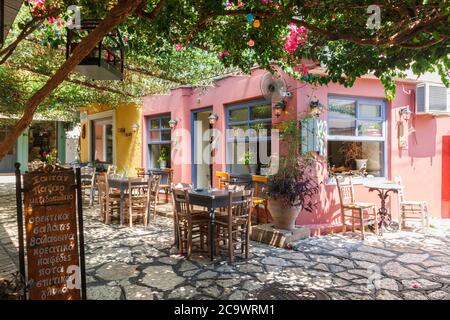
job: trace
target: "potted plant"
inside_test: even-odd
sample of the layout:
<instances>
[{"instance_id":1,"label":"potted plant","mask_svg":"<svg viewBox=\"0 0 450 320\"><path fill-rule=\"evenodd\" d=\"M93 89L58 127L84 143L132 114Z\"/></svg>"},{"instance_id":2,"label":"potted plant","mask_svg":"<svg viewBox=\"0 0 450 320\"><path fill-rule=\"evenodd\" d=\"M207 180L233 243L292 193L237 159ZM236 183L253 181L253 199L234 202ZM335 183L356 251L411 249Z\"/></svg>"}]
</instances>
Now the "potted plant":
<instances>
[{"instance_id":1,"label":"potted plant","mask_svg":"<svg viewBox=\"0 0 450 320\"><path fill-rule=\"evenodd\" d=\"M318 185L314 177L314 158L308 155L301 156L299 150L300 133L296 120L289 123L281 133L282 138L287 147L287 151L286 156L280 158L278 171L269 177L268 188L268 208L273 219L274 226L280 229L291 230L295 229L295 222L302 209L311 212L316 204L314 200L318 192Z\"/></svg>"},{"instance_id":2,"label":"potted plant","mask_svg":"<svg viewBox=\"0 0 450 320\"><path fill-rule=\"evenodd\" d=\"M346 165L350 165L351 162L354 161L356 165L356 170L362 170L362 169L367 167L367 165L368 159L364 157L363 148L362 149L362 144L357 142L347 142L343 144L343 145L340 149L340 151L344 158L344 161Z\"/></svg>"},{"instance_id":3,"label":"potted plant","mask_svg":"<svg viewBox=\"0 0 450 320\"><path fill-rule=\"evenodd\" d=\"M243 159L244 164L248 167L249 171L250 174L255 175L257 174L258 165L256 161L256 157L255 153L250 151L246 151L244 154Z\"/></svg>"},{"instance_id":4,"label":"potted plant","mask_svg":"<svg viewBox=\"0 0 450 320\"><path fill-rule=\"evenodd\" d=\"M161 169L165 169L167 166L167 162L169 155L168 148L164 146L164 147L161 148L160 155L158 159L159 164Z\"/></svg>"}]
</instances>

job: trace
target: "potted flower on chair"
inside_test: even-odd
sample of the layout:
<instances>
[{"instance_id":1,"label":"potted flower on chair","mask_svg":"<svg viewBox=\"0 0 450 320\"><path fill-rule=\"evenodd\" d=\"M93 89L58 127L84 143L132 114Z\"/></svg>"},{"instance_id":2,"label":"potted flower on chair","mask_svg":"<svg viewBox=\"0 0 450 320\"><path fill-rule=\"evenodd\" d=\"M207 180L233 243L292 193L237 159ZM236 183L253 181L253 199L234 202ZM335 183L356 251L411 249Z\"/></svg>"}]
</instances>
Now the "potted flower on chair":
<instances>
[{"instance_id":1,"label":"potted flower on chair","mask_svg":"<svg viewBox=\"0 0 450 320\"><path fill-rule=\"evenodd\" d=\"M257 173L258 165L256 161L256 155L253 153L255 152L247 151L244 154L243 158L244 166L245 164L248 168L250 174L252 175L256 175Z\"/></svg>"},{"instance_id":2,"label":"potted flower on chair","mask_svg":"<svg viewBox=\"0 0 450 320\"><path fill-rule=\"evenodd\" d=\"M280 229L291 230L295 229L295 222L302 209L311 212L316 204L314 200L317 195L319 189L318 184L314 178L314 158L309 155L301 156L299 150L299 140L300 134L297 124L294 120L282 132L281 136L288 149L285 157L280 158L278 171L269 177L268 188L268 208L273 219L274 226Z\"/></svg>"}]
</instances>

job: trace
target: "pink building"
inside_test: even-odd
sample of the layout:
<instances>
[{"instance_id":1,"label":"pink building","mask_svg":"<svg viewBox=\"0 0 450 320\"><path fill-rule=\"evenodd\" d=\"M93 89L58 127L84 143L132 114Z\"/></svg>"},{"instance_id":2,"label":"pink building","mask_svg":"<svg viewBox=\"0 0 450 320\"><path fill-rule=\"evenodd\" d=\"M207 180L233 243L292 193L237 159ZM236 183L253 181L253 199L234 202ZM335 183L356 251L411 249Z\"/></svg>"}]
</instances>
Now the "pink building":
<instances>
[{"instance_id":1,"label":"pink building","mask_svg":"<svg viewBox=\"0 0 450 320\"><path fill-rule=\"evenodd\" d=\"M170 95L158 95L145 97L143 111L143 165L148 169L158 167L157 161L163 147L172 152L168 163L174 170L174 182L191 182L198 186L208 185L207 175L218 170L245 173L244 166L226 163L234 143L227 139L224 130L228 128L269 128L278 122L290 119L302 119L309 111L309 101L318 99L326 108L319 118L327 122L326 143L326 158L337 167L345 165L345 153L343 147L354 141L362 148L369 173L376 179L393 180L395 176L402 176L406 197L411 200L427 200L429 215L434 218L450 218L450 113L450 96L440 97L442 102L432 97L436 92L443 93L438 84L434 84L425 91L418 80L402 80L397 82L396 98L392 102L386 101L384 88L378 79L368 76L357 80L354 86L349 89L335 83L316 88L284 76L292 96L286 99L287 108L278 119L275 115L273 104L262 97L260 82L266 71L255 69L250 76L229 76L218 80L206 90L189 87L172 88ZM336 185L329 177L326 166L318 166L317 173L320 184L317 210L313 213L301 212L296 224L340 224L339 201ZM199 138L209 126L208 116L215 113L218 117L214 127L222 133L215 143L217 148L214 154L215 162L212 166L196 161L202 157L199 151L210 145L208 139ZM368 190L360 180L356 187L357 201L370 201L379 205L380 199ZM391 196L389 203L393 216L397 215L396 196ZM169 119L177 120L176 129L170 130ZM400 112L407 109L413 111L409 119ZM416 112L416 94L419 102L418 111L425 111L429 104L430 112ZM437 116L433 110L444 111Z\"/></svg>"}]
</instances>

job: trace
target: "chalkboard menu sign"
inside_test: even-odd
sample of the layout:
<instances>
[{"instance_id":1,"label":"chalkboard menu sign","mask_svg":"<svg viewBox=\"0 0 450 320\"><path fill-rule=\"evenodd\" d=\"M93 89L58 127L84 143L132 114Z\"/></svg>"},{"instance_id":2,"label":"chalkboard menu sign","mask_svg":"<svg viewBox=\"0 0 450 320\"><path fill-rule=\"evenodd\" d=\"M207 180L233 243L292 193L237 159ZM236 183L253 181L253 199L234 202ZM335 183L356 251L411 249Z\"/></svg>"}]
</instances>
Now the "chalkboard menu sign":
<instances>
[{"instance_id":1,"label":"chalkboard menu sign","mask_svg":"<svg viewBox=\"0 0 450 320\"><path fill-rule=\"evenodd\" d=\"M81 288L84 276L84 263L82 269L80 256L79 235L82 231L77 218L77 206L77 190L80 191L75 180L75 174L73 169L56 166L42 166L35 171L23 174L23 201L24 205L23 218L25 229L26 266L27 272L26 277L31 284L28 293L28 298L32 300L79 300L82 296Z\"/></svg>"}]
</instances>

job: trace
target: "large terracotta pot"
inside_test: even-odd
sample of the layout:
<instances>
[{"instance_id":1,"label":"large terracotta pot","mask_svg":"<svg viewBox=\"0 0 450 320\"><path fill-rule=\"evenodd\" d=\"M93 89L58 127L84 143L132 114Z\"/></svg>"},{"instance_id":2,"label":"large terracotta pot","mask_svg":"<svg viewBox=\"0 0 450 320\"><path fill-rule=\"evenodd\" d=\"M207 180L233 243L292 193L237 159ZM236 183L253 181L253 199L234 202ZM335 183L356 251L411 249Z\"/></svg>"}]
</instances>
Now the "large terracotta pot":
<instances>
[{"instance_id":1,"label":"large terracotta pot","mask_svg":"<svg viewBox=\"0 0 450 320\"><path fill-rule=\"evenodd\" d=\"M279 229L291 230L295 229L295 222L301 210L301 206L285 206L281 201L270 199L268 202L268 208L273 219L274 226Z\"/></svg>"}]
</instances>

